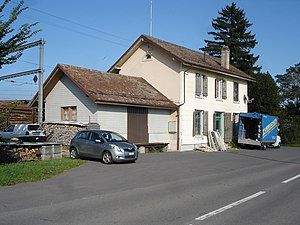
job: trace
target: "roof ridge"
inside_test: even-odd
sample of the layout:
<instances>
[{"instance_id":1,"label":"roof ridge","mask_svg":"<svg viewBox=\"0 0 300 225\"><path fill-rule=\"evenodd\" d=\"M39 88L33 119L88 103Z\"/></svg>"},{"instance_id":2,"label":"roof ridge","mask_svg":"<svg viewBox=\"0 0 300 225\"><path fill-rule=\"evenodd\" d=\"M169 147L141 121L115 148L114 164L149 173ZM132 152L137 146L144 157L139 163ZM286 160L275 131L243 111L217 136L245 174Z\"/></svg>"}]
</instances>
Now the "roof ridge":
<instances>
[{"instance_id":1,"label":"roof ridge","mask_svg":"<svg viewBox=\"0 0 300 225\"><path fill-rule=\"evenodd\" d=\"M62 66L63 67L65 66L74 68L78 69L87 70L93 72L99 73L105 75L109 75L116 76L120 75L131 79L141 79L145 81L146 80L142 77L130 76L131 75L120 74L108 72L100 71L102 70L97 70L93 69L80 66L76 66L67 64L63 64L59 63L58 66Z\"/></svg>"}]
</instances>

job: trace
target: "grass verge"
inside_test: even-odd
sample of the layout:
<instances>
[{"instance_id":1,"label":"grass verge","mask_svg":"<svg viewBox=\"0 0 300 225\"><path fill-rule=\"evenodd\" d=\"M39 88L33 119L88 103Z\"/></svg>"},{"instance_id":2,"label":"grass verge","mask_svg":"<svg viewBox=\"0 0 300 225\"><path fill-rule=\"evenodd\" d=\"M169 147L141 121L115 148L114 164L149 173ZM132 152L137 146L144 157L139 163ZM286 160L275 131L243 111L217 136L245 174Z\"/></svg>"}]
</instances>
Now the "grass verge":
<instances>
[{"instance_id":1,"label":"grass verge","mask_svg":"<svg viewBox=\"0 0 300 225\"><path fill-rule=\"evenodd\" d=\"M19 163L4 164L0 164L0 186L14 185L19 183L32 182L38 181L50 178L63 172L82 165L86 161L82 160L73 160L69 158L63 158L61 159L50 160L44 161L35 161Z\"/></svg>"}]
</instances>

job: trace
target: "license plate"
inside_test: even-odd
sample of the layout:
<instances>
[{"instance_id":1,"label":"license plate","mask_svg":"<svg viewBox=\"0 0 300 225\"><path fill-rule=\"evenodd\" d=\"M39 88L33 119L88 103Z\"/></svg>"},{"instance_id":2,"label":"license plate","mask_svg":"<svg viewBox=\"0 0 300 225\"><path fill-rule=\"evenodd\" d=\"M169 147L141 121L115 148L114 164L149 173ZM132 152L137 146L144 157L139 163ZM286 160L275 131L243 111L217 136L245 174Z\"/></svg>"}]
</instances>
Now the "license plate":
<instances>
[{"instance_id":1,"label":"license plate","mask_svg":"<svg viewBox=\"0 0 300 225\"><path fill-rule=\"evenodd\" d=\"M129 156L133 156L135 154L133 153L129 153Z\"/></svg>"}]
</instances>

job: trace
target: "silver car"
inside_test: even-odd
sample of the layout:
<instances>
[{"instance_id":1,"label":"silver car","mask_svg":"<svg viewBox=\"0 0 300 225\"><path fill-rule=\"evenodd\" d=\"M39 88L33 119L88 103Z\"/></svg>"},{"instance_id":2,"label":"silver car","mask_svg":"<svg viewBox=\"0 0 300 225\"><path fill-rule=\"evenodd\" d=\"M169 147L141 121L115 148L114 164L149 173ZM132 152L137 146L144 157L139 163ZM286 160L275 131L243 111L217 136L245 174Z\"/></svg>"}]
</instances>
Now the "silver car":
<instances>
[{"instance_id":1,"label":"silver car","mask_svg":"<svg viewBox=\"0 0 300 225\"><path fill-rule=\"evenodd\" d=\"M110 164L114 162L135 162L138 157L138 151L137 147L133 144L129 143L126 139L119 134L114 132L101 130L82 130L84 131L79 131L71 141L70 148L70 158L79 158L80 156L93 158L97 158L101 159L104 164Z\"/></svg>"}]
</instances>

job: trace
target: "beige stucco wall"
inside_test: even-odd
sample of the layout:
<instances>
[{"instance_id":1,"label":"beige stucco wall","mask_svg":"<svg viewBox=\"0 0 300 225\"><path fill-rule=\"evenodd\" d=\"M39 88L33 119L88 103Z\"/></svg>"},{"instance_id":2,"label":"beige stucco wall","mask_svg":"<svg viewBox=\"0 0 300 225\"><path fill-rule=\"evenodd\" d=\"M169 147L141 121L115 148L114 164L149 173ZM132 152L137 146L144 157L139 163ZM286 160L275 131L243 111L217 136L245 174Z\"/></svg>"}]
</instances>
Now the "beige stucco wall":
<instances>
[{"instance_id":1,"label":"beige stucco wall","mask_svg":"<svg viewBox=\"0 0 300 225\"><path fill-rule=\"evenodd\" d=\"M156 47L146 44L142 44L125 63L121 67L120 74L142 77L147 80L150 84L175 103L179 103L180 99L180 67L180 63ZM150 48L153 57L149 60L145 59L146 52Z\"/></svg>"}]
</instances>

